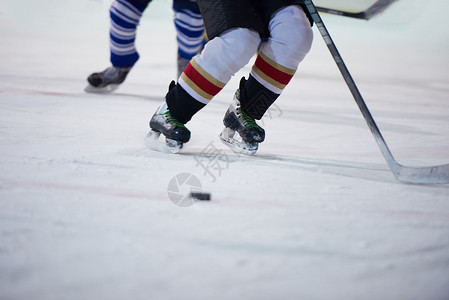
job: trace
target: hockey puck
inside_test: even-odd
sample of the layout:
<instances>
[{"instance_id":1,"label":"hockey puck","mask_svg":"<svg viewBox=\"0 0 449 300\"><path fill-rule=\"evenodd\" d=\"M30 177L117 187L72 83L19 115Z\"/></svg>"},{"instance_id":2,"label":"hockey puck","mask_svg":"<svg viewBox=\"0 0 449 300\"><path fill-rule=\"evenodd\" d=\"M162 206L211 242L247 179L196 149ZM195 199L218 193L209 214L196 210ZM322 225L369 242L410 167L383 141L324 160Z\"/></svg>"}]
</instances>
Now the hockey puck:
<instances>
[{"instance_id":1,"label":"hockey puck","mask_svg":"<svg viewBox=\"0 0 449 300\"><path fill-rule=\"evenodd\" d=\"M209 201L211 199L211 195L210 193L196 192L191 192L190 194L190 198L203 201Z\"/></svg>"}]
</instances>

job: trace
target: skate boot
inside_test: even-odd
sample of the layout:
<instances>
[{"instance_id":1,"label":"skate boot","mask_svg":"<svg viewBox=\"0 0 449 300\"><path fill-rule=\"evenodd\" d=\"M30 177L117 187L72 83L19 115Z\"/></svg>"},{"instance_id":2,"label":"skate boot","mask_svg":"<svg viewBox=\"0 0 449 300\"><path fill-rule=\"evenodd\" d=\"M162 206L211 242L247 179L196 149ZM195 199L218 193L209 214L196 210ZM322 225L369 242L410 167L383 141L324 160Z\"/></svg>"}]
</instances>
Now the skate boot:
<instances>
[{"instance_id":1,"label":"skate boot","mask_svg":"<svg viewBox=\"0 0 449 300\"><path fill-rule=\"evenodd\" d=\"M149 123L151 129L146 138L146 145L151 149L167 153L177 153L181 151L183 144L190 140L190 132L183 124L172 117L165 102L155 113ZM158 141L161 132L165 137L165 144Z\"/></svg>"},{"instance_id":2,"label":"skate boot","mask_svg":"<svg viewBox=\"0 0 449 300\"><path fill-rule=\"evenodd\" d=\"M121 83L123 83L132 67L116 67L112 66L101 72L91 74L87 79L89 85L85 89L86 92L93 93L109 93L117 89Z\"/></svg>"},{"instance_id":3,"label":"skate boot","mask_svg":"<svg viewBox=\"0 0 449 300\"><path fill-rule=\"evenodd\" d=\"M250 155L255 154L258 149L258 144L264 141L265 135L264 129L258 125L253 118L243 111L240 105L240 89L236 91L233 102L228 109L223 120L225 127L220 136L221 141L226 145L237 152ZM237 131L238 136L235 135Z\"/></svg>"}]
</instances>

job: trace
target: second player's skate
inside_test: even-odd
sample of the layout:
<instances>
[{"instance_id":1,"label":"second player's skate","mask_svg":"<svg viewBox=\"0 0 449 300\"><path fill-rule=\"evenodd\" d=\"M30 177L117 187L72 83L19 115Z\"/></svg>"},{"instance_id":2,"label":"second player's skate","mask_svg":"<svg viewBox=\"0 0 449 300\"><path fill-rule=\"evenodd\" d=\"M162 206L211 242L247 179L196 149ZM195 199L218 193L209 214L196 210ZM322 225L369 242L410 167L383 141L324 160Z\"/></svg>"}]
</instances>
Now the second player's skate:
<instances>
[{"instance_id":1,"label":"second player's skate","mask_svg":"<svg viewBox=\"0 0 449 300\"><path fill-rule=\"evenodd\" d=\"M234 101L227 111L223 120L225 127L220 136L221 141L235 151L241 153L251 155L257 152L259 143L263 142L265 137L265 130L257 124L254 119L244 112L241 108L239 100L239 91L237 91L234 98Z\"/></svg>"},{"instance_id":2,"label":"second player's skate","mask_svg":"<svg viewBox=\"0 0 449 300\"><path fill-rule=\"evenodd\" d=\"M151 129L145 139L146 146L154 150L167 153L176 153L180 152L184 144L190 140L190 131L181 123L173 117L167 107L166 102L156 111L149 123ZM162 132L165 137L165 143L158 140Z\"/></svg>"},{"instance_id":3,"label":"second player's skate","mask_svg":"<svg viewBox=\"0 0 449 300\"><path fill-rule=\"evenodd\" d=\"M119 85L123 83L131 69L131 67L117 67L111 66L103 71L91 74L87 79L89 85L85 89L86 92L93 93L109 93L117 89Z\"/></svg>"}]
</instances>

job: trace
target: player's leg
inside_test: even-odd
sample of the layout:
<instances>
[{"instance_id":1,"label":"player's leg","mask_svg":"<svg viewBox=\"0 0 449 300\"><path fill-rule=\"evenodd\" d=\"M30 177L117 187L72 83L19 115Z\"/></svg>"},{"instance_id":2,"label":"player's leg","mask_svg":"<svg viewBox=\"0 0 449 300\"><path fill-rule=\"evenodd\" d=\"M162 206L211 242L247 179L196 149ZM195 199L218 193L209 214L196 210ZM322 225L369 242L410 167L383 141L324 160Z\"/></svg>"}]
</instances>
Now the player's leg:
<instances>
[{"instance_id":1,"label":"player's leg","mask_svg":"<svg viewBox=\"0 0 449 300\"><path fill-rule=\"evenodd\" d=\"M268 109L280 95L282 91L292 78L298 66L310 49L313 36L309 21L300 6L288 6L276 11L268 25L270 36L267 41L262 43L248 80L242 78L239 88L236 93L233 102L226 113L223 121L225 128L220 136L223 142L237 151L247 154L253 154L257 151L259 143L264 141L265 132L254 120L260 120ZM239 133L240 139L235 139L235 132Z\"/></svg>"},{"instance_id":2,"label":"player's leg","mask_svg":"<svg viewBox=\"0 0 449 300\"><path fill-rule=\"evenodd\" d=\"M198 54L205 44L204 31L204 26L200 11L196 1L188 0L173 0L174 22L177 33L177 42L178 46L177 53L177 77L179 77L191 59L197 54Z\"/></svg>"},{"instance_id":3,"label":"player's leg","mask_svg":"<svg viewBox=\"0 0 449 300\"><path fill-rule=\"evenodd\" d=\"M252 117L258 120L261 119L270 106L280 95L295 73L299 64L305 57L310 50L313 38L313 34L309 20L303 10L299 6L293 5L280 10L270 19L269 26L270 36L267 42L263 43L259 49L257 58L253 66L249 77L244 86L244 91L239 92L245 96L241 102L242 108Z\"/></svg>"},{"instance_id":4,"label":"player's leg","mask_svg":"<svg viewBox=\"0 0 449 300\"><path fill-rule=\"evenodd\" d=\"M93 92L109 92L115 90L125 79L131 69L140 57L135 46L137 27L144 11L151 0L115 0L111 5L109 10L110 16L110 59L112 66L101 72L91 74L88 78L89 85L86 91Z\"/></svg>"}]
</instances>

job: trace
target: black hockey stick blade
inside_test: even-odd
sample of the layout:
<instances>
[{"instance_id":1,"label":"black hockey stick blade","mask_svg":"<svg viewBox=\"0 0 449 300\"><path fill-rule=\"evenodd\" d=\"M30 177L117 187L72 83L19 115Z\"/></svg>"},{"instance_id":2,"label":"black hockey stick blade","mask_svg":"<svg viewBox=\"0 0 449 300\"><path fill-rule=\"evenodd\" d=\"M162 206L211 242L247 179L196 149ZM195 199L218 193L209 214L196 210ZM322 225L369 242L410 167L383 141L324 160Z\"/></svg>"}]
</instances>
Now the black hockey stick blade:
<instances>
[{"instance_id":1,"label":"black hockey stick blade","mask_svg":"<svg viewBox=\"0 0 449 300\"><path fill-rule=\"evenodd\" d=\"M317 6L316 7L317 10L321 12L337 15L353 18L368 20L384 11L387 8L394 2L397 0L379 0L367 9L365 11L357 12L351 12L335 9Z\"/></svg>"},{"instance_id":2,"label":"black hockey stick blade","mask_svg":"<svg viewBox=\"0 0 449 300\"><path fill-rule=\"evenodd\" d=\"M343 60L325 26L312 0L305 0L304 3L318 28L320 33L341 73L359 108L379 147L390 168L394 175L399 181L407 183L424 184L444 184L449 183L449 164L429 167L409 167L401 165L395 160L384 139L357 87Z\"/></svg>"}]
</instances>

